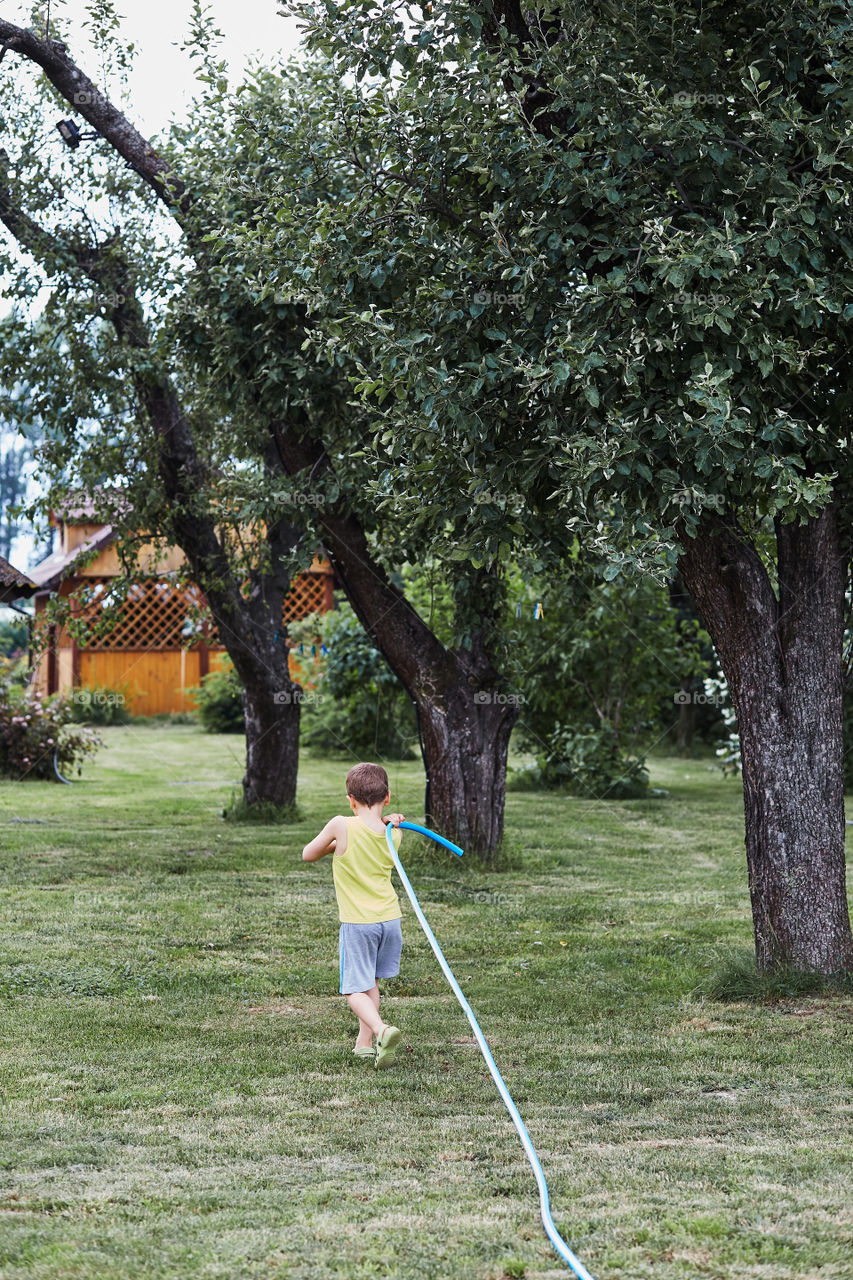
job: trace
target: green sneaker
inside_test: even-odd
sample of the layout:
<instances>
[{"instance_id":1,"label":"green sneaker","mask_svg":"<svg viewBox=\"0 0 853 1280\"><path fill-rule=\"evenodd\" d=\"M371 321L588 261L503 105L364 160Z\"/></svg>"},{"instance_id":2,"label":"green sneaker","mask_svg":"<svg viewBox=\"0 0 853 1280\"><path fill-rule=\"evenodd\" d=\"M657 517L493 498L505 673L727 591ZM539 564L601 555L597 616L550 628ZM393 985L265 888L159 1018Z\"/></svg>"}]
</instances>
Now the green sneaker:
<instances>
[{"instance_id":1,"label":"green sneaker","mask_svg":"<svg viewBox=\"0 0 853 1280\"><path fill-rule=\"evenodd\" d=\"M359 1058L374 1058L376 1053L374 1046L362 1046L353 1048L353 1055Z\"/></svg>"},{"instance_id":2,"label":"green sneaker","mask_svg":"<svg viewBox=\"0 0 853 1280\"><path fill-rule=\"evenodd\" d=\"M382 1032L377 1040L377 1049L375 1067L379 1069L390 1067L395 1063L397 1047L401 1039L402 1034L400 1030L394 1026L384 1025Z\"/></svg>"}]
</instances>

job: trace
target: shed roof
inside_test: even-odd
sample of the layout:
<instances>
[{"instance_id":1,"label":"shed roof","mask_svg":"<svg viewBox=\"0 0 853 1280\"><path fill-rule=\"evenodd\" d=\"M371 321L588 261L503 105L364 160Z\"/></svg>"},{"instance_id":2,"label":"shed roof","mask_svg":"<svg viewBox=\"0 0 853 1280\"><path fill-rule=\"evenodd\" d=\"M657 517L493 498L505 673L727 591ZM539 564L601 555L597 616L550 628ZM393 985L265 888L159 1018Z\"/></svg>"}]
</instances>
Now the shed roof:
<instances>
[{"instance_id":1,"label":"shed roof","mask_svg":"<svg viewBox=\"0 0 853 1280\"><path fill-rule=\"evenodd\" d=\"M24 574L16 569L4 558L0 555L0 602L8 602L23 597L30 597L36 589L36 583Z\"/></svg>"}]
</instances>

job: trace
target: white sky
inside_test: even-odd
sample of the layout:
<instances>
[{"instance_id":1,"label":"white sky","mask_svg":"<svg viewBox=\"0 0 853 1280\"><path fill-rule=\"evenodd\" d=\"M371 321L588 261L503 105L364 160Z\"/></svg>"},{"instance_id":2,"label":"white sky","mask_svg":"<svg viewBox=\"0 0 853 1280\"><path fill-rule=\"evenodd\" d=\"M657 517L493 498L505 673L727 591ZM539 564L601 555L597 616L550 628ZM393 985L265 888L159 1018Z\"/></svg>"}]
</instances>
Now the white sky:
<instances>
[{"instance_id":1,"label":"white sky","mask_svg":"<svg viewBox=\"0 0 853 1280\"><path fill-rule=\"evenodd\" d=\"M140 132L149 137L161 130L171 118L180 117L195 88L189 56L179 48L188 34L191 0L117 0L116 9L123 17L121 31L127 43L136 45L134 66L129 78L124 108ZM278 0L207 0L205 6L212 22L224 35L217 56L228 60L232 83L238 83L245 65L257 56L271 61L298 52L299 36L295 20L278 16ZM95 83L101 84L99 57L91 45L83 25L87 18L87 0L51 0L51 12L61 19L70 54ZM32 4L0 0L0 17L28 27ZM34 560L35 547L29 536L21 536L13 546L13 561L24 571ZM0 447L5 443L0 431Z\"/></svg>"},{"instance_id":2,"label":"white sky","mask_svg":"<svg viewBox=\"0 0 853 1280\"><path fill-rule=\"evenodd\" d=\"M123 16L122 32L137 49L134 69L129 80L129 98L135 123L142 133L157 132L173 116L180 116L193 84L190 58L177 47L187 38L192 0L116 0L117 12ZM238 81L240 70L257 54L270 59L296 52L299 38L295 20L278 16L278 0L204 0L213 25L223 33L220 56L227 59ZM83 26L87 19L87 0L51 0L51 12L61 20L72 58L99 84L99 63ZM28 26L31 4L0 0L0 17Z\"/></svg>"}]
</instances>

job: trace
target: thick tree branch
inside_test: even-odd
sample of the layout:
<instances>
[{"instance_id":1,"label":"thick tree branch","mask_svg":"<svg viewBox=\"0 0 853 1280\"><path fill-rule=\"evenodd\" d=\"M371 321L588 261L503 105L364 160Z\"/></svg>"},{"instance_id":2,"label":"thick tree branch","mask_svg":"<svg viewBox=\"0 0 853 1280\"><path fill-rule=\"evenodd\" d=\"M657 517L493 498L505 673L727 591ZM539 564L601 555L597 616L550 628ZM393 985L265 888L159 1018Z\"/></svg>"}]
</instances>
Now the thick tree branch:
<instances>
[{"instance_id":1,"label":"thick tree branch","mask_svg":"<svg viewBox=\"0 0 853 1280\"><path fill-rule=\"evenodd\" d=\"M678 563L680 574L698 609L720 655L736 708L747 688L752 693L765 682L780 678L784 661L778 638L779 604L766 569L756 549L731 517L705 512L694 538L684 537Z\"/></svg>"},{"instance_id":2,"label":"thick tree branch","mask_svg":"<svg viewBox=\"0 0 853 1280\"><path fill-rule=\"evenodd\" d=\"M179 222L183 222L191 207L191 197L185 184L170 166L128 120L123 113L108 100L68 55L64 44L58 41L41 39L32 31L0 18L0 44L41 67L52 84L85 120L95 128L145 181Z\"/></svg>"},{"instance_id":3,"label":"thick tree branch","mask_svg":"<svg viewBox=\"0 0 853 1280\"><path fill-rule=\"evenodd\" d=\"M360 520L340 509L336 510L323 509L318 518L324 534L324 546L338 571L351 605L365 628L377 641L403 683L410 689L417 688L420 673L427 667L433 672L444 671L451 677L454 660L372 556ZM316 476L331 469L331 463L319 442L279 422L272 427L285 471L292 476L307 471Z\"/></svg>"},{"instance_id":4,"label":"thick tree branch","mask_svg":"<svg viewBox=\"0 0 853 1280\"><path fill-rule=\"evenodd\" d=\"M472 0L471 7L481 20L483 40L493 51L505 45L501 27L505 27L511 38L517 41L523 60L536 55L536 41L528 21L536 16L533 11L522 12L522 4L517 0ZM574 131L574 123L565 109L555 109L555 96L551 88L529 68L526 73L526 85L521 103L523 116L528 125L549 139L557 132L570 136ZM561 37L560 24L552 19L540 24L540 33L548 43L557 43ZM507 77L505 82L508 89L513 90L511 78Z\"/></svg>"}]
</instances>

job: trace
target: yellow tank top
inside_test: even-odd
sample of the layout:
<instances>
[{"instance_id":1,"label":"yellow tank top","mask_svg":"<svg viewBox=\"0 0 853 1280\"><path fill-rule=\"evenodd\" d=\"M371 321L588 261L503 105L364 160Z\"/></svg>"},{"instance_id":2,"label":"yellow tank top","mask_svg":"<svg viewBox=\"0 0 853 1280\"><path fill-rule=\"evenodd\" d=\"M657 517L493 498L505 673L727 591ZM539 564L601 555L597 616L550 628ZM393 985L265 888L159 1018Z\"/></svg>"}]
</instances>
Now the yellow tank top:
<instances>
[{"instance_id":1,"label":"yellow tank top","mask_svg":"<svg viewBox=\"0 0 853 1280\"><path fill-rule=\"evenodd\" d=\"M347 818L347 847L343 855L333 854L333 876L341 923L378 923L401 917L400 903L390 881L393 864L385 834L374 833L359 817ZM401 830L392 828L392 838L397 849L400 844Z\"/></svg>"}]
</instances>

